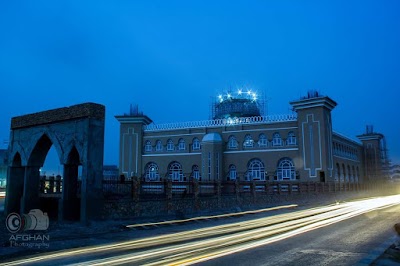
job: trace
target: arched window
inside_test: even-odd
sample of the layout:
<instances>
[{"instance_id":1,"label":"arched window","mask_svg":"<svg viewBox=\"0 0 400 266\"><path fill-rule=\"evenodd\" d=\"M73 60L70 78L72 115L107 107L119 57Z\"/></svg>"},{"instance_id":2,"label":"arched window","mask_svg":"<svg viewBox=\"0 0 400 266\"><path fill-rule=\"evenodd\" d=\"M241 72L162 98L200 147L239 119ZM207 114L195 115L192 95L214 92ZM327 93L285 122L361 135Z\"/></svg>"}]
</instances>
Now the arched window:
<instances>
[{"instance_id":1,"label":"arched window","mask_svg":"<svg viewBox=\"0 0 400 266\"><path fill-rule=\"evenodd\" d=\"M145 151L147 152L151 152L152 151L152 147L150 139L149 141L148 139L145 143Z\"/></svg>"},{"instance_id":2,"label":"arched window","mask_svg":"<svg viewBox=\"0 0 400 266\"><path fill-rule=\"evenodd\" d=\"M183 139L179 139L178 145L178 149L181 150L185 150L186 148L185 140Z\"/></svg>"},{"instance_id":3,"label":"arched window","mask_svg":"<svg viewBox=\"0 0 400 266\"><path fill-rule=\"evenodd\" d=\"M268 142L267 138L265 134L261 133L259 136L259 138L258 143L259 147L267 147Z\"/></svg>"},{"instance_id":4,"label":"arched window","mask_svg":"<svg viewBox=\"0 0 400 266\"><path fill-rule=\"evenodd\" d=\"M352 169L352 174L351 178L353 181L357 181L355 179L356 174L355 167L353 164Z\"/></svg>"},{"instance_id":5,"label":"arched window","mask_svg":"<svg viewBox=\"0 0 400 266\"><path fill-rule=\"evenodd\" d=\"M200 140L198 138L194 138L193 140L192 147L193 150L200 150Z\"/></svg>"},{"instance_id":6,"label":"arched window","mask_svg":"<svg viewBox=\"0 0 400 266\"><path fill-rule=\"evenodd\" d=\"M289 145L297 145L297 140L295 136L294 131L293 133L292 131L288 133L288 137L286 141L286 144Z\"/></svg>"},{"instance_id":7,"label":"arched window","mask_svg":"<svg viewBox=\"0 0 400 266\"><path fill-rule=\"evenodd\" d=\"M247 134L249 135L246 135L244 139L243 146L247 148L252 147L254 146L254 142L251 136L252 135Z\"/></svg>"},{"instance_id":8,"label":"arched window","mask_svg":"<svg viewBox=\"0 0 400 266\"><path fill-rule=\"evenodd\" d=\"M341 175L340 171L340 167L339 163L336 163L336 169L335 180L336 182L340 180Z\"/></svg>"},{"instance_id":9,"label":"arched window","mask_svg":"<svg viewBox=\"0 0 400 266\"><path fill-rule=\"evenodd\" d=\"M193 165L192 170L192 178L199 180L201 179L200 177L200 173L198 165Z\"/></svg>"},{"instance_id":10,"label":"arched window","mask_svg":"<svg viewBox=\"0 0 400 266\"><path fill-rule=\"evenodd\" d=\"M235 136L231 135L228 139L228 148L231 149L237 149L238 145L238 143Z\"/></svg>"},{"instance_id":11,"label":"arched window","mask_svg":"<svg viewBox=\"0 0 400 266\"><path fill-rule=\"evenodd\" d=\"M232 164L229 167L229 173L228 180L236 180L237 176L236 166Z\"/></svg>"},{"instance_id":12,"label":"arched window","mask_svg":"<svg viewBox=\"0 0 400 266\"><path fill-rule=\"evenodd\" d=\"M159 177L158 166L156 163L152 162L151 162L147 164L145 168L145 175L146 181L159 181Z\"/></svg>"},{"instance_id":13,"label":"arched window","mask_svg":"<svg viewBox=\"0 0 400 266\"><path fill-rule=\"evenodd\" d=\"M167 142L167 151L173 151L174 149L174 144L172 140L170 138Z\"/></svg>"},{"instance_id":14,"label":"arched window","mask_svg":"<svg viewBox=\"0 0 400 266\"><path fill-rule=\"evenodd\" d=\"M163 146L161 140L157 140L156 143L156 151L162 151L163 150Z\"/></svg>"},{"instance_id":15,"label":"arched window","mask_svg":"<svg viewBox=\"0 0 400 266\"><path fill-rule=\"evenodd\" d=\"M249 181L253 180L258 181L264 181L265 179L265 171L264 164L258 159L251 159L248 164L248 168L246 178Z\"/></svg>"},{"instance_id":16,"label":"arched window","mask_svg":"<svg viewBox=\"0 0 400 266\"><path fill-rule=\"evenodd\" d=\"M294 180L296 179L295 172L295 167L293 162L292 159L288 158L282 158L278 163L277 174L277 178L279 181L282 180Z\"/></svg>"},{"instance_id":17,"label":"arched window","mask_svg":"<svg viewBox=\"0 0 400 266\"><path fill-rule=\"evenodd\" d=\"M282 146L282 140L280 134L277 132L273 134L272 145L275 146Z\"/></svg>"},{"instance_id":18,"label":"arched window","mask_svg":"<svg viewBox=\"0 0 400 266\"><path fill-rule=\"evenodd\" d=\"M169 164L168 171L169 176L172 181L178 182L183 181L182 167L180 163L178 162L173 162Z\"/></svg>"}]
</instances>

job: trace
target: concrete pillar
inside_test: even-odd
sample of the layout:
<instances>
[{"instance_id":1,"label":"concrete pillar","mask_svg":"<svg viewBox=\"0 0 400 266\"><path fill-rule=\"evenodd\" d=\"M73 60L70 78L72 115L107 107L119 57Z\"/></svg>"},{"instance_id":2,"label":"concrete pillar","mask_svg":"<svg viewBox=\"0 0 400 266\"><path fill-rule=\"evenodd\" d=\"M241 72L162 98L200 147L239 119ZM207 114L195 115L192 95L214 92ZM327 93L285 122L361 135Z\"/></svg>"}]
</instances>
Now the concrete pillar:
<instances>
[{"instance_id":1,"label":"concrete pillar","mask_svg":"<svg viewBox=\"0 0 400 266\"><path fill-rule=\"evenodd\" d=\"M40 172L39 171L40 167L38 166L27 166L25 168L24 185L23 196L21 204L21 212L23 213L27 213L32 209L36 209L40 208L39 197L40 176Z\"/></svg>"},{"instance_id":2,"label":"concrete pillar","mask_svg":"<svg viewBox=\"0 0 400 266\"><path fill-rule=\"evenodd\" d=\"M197 179L193 179L192 182L193 186L194 200L194 204L195 210L199 210L200 208L199 191L199 184Z\"/></svg>"},{"instance_id":3,"label":"concrete pillar","mask_svg":"<svg viewBox=\"0 0 400 266\"><path fill-rule=\"evenodd\" d=\"M81 189L80 220L84 223L90 220L102 218L104 204L103 189L103 165L104 143L104 120L90 119L87 122L87 131L88 137L81 161L82 163L82 178Z\"/></svg>"},{"instance_id":4,"label":"concrete pillar","mask_svg":"<svg viewBox=\"0 0 400 266\"><path fill-rule=\"evenodd\" d=\"M63 185L61 202L59 206L61 215L62 215L61 220L79 220L80 216L80 201L77 196L78 180L78 165L64 165Z\"/></svg>"},{"instance_id":5,"label":"concrete pillar","mask_svg":"<svg viewBox=\"0 0 400 266\"><path fill-rule=\"evenodd\" d=\"M8 173L6 193L7 196L5 200L5 210L7 214L14 212L19 213L21 206L21 201L23 194L24 185L25 167L9 167Z\"/></svg>"},{"instance_id":6,"label":"concrete pillar","mask_svg":"<svg viewBox=\"0 0 400 266\"><path fill-rule=\"evenodd\" d=\"M141 213L140 199L141 185L141 181L139 177L135 176L133 176L132 179L132 197L134 204L134 215L137 217L139 217Z\"/></svg>"},{"instance_id":7,"label":"concrete pillar","mask_svg":"<svg viewBox=\"0 0 400 266\"><path fill-rule=\"evenodd\" d=\"M132 198L134 202L139 202L140 196L140 192L141 186L140 182L141 182L139 177L134 176L133 178L132 176Z\"/></svg>"},{"instance_id":8,"label":"concrete pillar","mask_svg":"<svg viewBox=\"0 0 400 266\"><path fill-rule=\"evenodd\" d=\"M173 207L172 204L172 181L171 179L167 179L166 181L165 179L164 185L166 197L166 207L168 214L171 214L172 212Z\"/></svg>"}]
</instances>

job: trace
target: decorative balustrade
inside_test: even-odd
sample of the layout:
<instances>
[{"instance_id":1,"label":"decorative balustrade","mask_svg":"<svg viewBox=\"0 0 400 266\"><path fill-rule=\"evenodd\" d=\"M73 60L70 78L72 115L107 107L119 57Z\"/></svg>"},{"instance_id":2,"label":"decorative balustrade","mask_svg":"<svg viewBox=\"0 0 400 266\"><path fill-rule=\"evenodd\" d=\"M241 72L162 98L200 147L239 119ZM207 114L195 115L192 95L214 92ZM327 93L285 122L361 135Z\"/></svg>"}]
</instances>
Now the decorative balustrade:
<instances>
[{"instance_id":1,"label":"decorative balustrade","mask_svg":"<svg viewBox=\"0 0 400 266\"><path fill-rule=\"evenodd\" d=\"M197 121L181 122L172 123L156 124L151 124L144 127L144 131L159 131L166 130L183 129L192 128L213 127L230 126L246 124L261 124L281 122L288 122L297 120L297 114L287 114L285 115L273 115L267 116L245 117L232 119L230 118L226 119L206 120Z\"/></svg>"}]
</instances>

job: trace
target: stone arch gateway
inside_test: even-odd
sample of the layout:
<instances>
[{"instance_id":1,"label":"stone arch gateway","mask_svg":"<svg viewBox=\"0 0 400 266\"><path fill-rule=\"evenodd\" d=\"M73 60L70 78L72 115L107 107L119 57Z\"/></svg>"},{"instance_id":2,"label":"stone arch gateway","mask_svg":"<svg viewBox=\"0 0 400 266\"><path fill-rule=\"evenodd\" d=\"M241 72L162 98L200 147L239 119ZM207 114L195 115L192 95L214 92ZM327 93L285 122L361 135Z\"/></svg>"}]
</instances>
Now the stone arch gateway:
<instances>
[{"instance_id":1,"label":"stone arch gateway","mask_svg":"<svg viewBox=\"0 0 400 266\"><path fill-rule=\"evenodd\" d=\"M59 220L79 220L83 222L101 217L103 204L102 187L102 177L104 145L105 107L99 104L91 103L85 103L21 116L12 118L10 140L8 152L9 156L5 210L7 214L14 212L27 213L32 209L38 209L55 214ZM59 193L44 194L40 189L41 185L40 169L43 165L48 152L53 145L59 157L60 164L64 166ZM78 173L78 167L81 167L81 174Z\"/></svg>"}]
</instances>

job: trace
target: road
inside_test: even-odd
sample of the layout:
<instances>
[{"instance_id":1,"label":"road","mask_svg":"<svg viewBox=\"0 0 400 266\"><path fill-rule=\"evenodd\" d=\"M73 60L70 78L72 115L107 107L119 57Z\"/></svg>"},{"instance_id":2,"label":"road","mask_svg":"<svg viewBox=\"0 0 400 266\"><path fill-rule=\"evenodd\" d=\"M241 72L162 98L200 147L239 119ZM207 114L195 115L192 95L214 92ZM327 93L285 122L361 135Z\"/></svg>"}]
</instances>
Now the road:
<instances>
[{"instance_id":1,"label":"road","mask_svg":"<svg viewBox=\"0 0 400 266\"><path fill-rule=\"evenodd\" d=\"M364 258L378 246L395 235L393 228L394 224L400 222L400 205L381 210L375 211L362 215L322 228L289 238L275 243L228 256L223 257L203 263L202 265L256 265L294 265L298 266L305 265L354 265Z\"/></svg>"},{"instance_id":2,"label":"road","mask_svg":"<svg viewBox=\"0 0 400 266\"><path fill-rule=\"evenodd\" d=\"M400 196L394 196L326 206L312 209L298 210L287 213L225 224L129 241L123 241L118 243L60 251L53 253L37 255L3 264L7 265L18 265L22 263L30 265L62 265L67 264L88 265L164 265L168 264L185 265L198 263L204 265L353 265L366 256L369 251L393 235L393 224L398 222L400 207Z\"/></svg>"}]
</instances>

